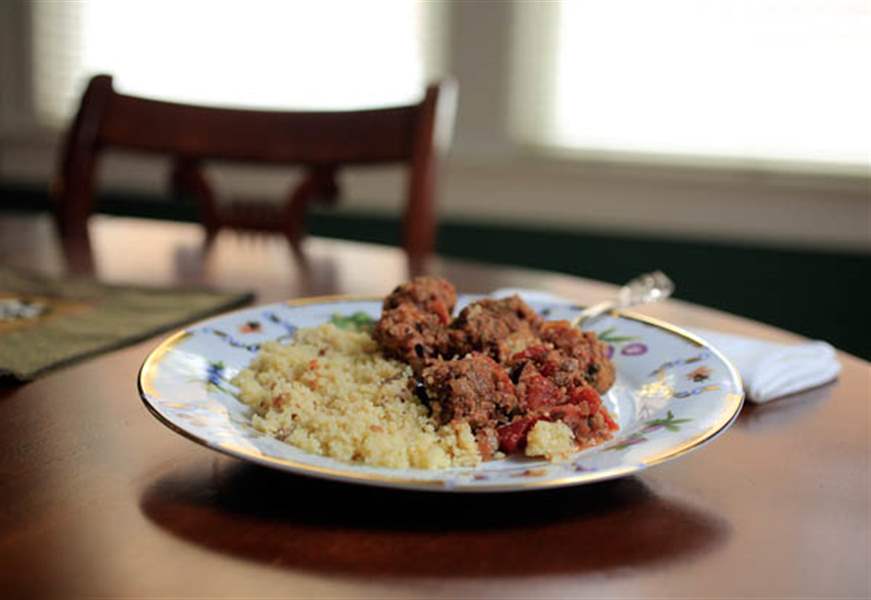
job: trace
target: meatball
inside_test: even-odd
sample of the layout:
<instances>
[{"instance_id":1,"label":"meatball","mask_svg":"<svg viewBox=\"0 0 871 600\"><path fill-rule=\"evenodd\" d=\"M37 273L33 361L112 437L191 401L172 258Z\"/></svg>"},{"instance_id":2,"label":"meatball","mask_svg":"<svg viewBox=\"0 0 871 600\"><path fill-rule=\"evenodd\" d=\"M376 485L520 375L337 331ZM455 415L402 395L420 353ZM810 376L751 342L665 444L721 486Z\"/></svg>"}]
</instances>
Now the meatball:
<instances>
[{"instance_id":1,"label":"meatball","mask_svg":"<svg viewBox=\"0 0 871 600\"><path fill-rule=\"evenodd\" d=\"M473 428L490 425L499 420L505 420L518 411L518 403L513 385L506 371L491 358L481 354L469 354L462 358L450 360L436 360L423 370L422 378L427 390L434 417L443 424L458 420L469 422Z\"/></svg>"},{"instance_id":2,"label":"meatball","mask_svg":"<svg viewBox=\"0 0 871 600\"><path fill-rule=\"evenodd\" d=\"M449 323L451 314L456 304L456 291L454 286L445 279L428 276L422 276L414 279L395 288L384 300L383 307L385 311L396 308L403 304L411 304L426 312L436 314L444 326Z\"/></svg>"},{"instance_id":3,"label":"meatball","mask_svg":"<svg viewBox=\"0 0 871 600\"><path fill-rule=\"evenodd\" d=\"M468 422L477 440L483 455L488 458L497 447L496 426L510 421L512 417L521 412L514 387L506 371L491 358L481 354L470 354L458 359L433 361L422 372L423 382L426 388L433 417L441 424L453 422Z\"/></svg>"},{"instance_id":4,"label":"meatball","mask_svg":"<svg viewBox=\"0 0 871 600\"><path fill-rule=\"evenodd\" d=\"M408 363L417 374L427 362L447 352L448 344L448 333L437 314L426 312L413 304L403 303L391 309L384 310L372 333L373 338L378 343L385 355Z\"/></svg>"},{"instance_id":5,"label":"meatball","mask_svg":"<svg viewBox=\"0 0 871 600\"><path fill-rule=\"evenodd\" d=\"M498 300L483 299L473 303L463 309L451 325L450 337L451 347L455 354L460 356L470 352L480 352L490 356L499 362L504 362L511 356L537 343L537 332L541 325L541 318L517 295Z\"/></svg>"},{"instance_id":6,"label":"meatball","mask_svg":"<svg viewBox=\"0 0 871 600\"><path fill-rule=\"evenodd\" d=\"M543 344L540 340L538 345L532 346L523 351L512 356L507 363L512 378L518 385L518 391L523 387L530 370L544 377L564 394L569 390L577 387L589 385L581 368L579 360L570 356L548 344ZM519 396L525 397L524 393Z\"/></svg>"},{"instance_id":7,"label":"meatball","mask_svg":"<svg viewBox=\"0 0 871 600\"><path fill-rule=\"evenodd\" d=\"M614 366L608 358L606 345L599 340L594 332L583 331L571 325L568 321L550 321L545 323L540 327L539 334L542 341L551 345L565 356L578 361L580 372L589 384L593 386L599 393L604 393L613 385L615 378Z\"/></svg>"}]
</instances>

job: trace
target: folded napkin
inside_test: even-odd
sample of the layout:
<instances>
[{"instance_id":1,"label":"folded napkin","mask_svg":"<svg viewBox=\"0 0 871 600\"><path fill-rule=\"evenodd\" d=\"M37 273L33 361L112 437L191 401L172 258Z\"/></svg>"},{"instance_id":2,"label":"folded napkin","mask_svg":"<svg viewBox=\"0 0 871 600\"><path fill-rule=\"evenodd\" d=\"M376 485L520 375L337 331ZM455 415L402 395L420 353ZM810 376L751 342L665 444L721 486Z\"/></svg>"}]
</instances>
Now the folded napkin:
<instances>
[{"instance_id":1,"label":"folded napkin","mask_svg":"<svg viewBox=\"0 0 871 600\"><path fill-rule=\"evenodd\" d=\"M841 369L834 348L826 342L818 341L788 345L714 331L698 329L689 329L722 352L732 363L741 374L748 400L758 403L762 403L823 385L836 379ZM517 293L528 302L568 302L566 300L545 292L515 288L504 288L492 292L491 297L503 297Z\"/></svg>"},{"instance_id":2,"label":"folded napkin","mask_svg":"<svg viewBox=\"0 0 871 600\"><path fill-rule=\"evenodd\" d=\"M708 330L692 329L692 331L722 352L733 364L741 374L748 399L757 403L763 403L822 385L836 379L841 369L834 348L828 343L821 341L793 344L781 344Z\"/></svg>"}]
</instances>

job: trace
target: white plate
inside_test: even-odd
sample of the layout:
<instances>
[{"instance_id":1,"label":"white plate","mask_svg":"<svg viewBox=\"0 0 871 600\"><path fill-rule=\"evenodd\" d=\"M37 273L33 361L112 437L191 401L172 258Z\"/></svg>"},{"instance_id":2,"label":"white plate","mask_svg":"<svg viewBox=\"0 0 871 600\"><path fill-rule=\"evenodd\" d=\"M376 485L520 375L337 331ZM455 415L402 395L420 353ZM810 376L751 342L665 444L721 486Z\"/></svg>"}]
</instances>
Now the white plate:
<instances>
[{"instance_id":1,"label":"white plate","mask_svg":"<svg viewBox=\"0 0 871 600\"><path fill-rule=\"evenodd\" d=\"M169 428L209 448L245 460L299 474L379 486L458 492L511 491L582 484L627 475L694 450L723 432L735 420L743 401L742 383L735 369L719 352L695 336L669 324L642 316L627 314L602 318L592 328L611 348L617 371L616 383L603 399L621 428L610 442L577 453L568 461L555 463L518 457L484 463L478 467L432 470L379 468L347 463L308 453L263 434L251 427L251 409L237 399L230 380L247 365L265 340L289 340L297 328L314 326L362 312L376 319L380 313L380 300L340 297L297 300L231 312L194 325L167 338L146 358L138 377L140 394L149 410ZM570 319L580 308L566 303L529 302L531 306L548 319ZM459 307L479 297L460 295Z\"/></svg>"}]
</instances>

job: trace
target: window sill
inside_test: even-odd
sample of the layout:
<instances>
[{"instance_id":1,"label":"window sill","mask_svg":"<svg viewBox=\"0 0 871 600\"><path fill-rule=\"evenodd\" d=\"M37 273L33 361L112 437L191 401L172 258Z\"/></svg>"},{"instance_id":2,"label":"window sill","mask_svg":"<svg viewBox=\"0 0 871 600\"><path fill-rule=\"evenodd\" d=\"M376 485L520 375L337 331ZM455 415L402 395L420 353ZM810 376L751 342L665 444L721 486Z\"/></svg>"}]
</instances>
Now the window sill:
<instances>
[{"instance_id":1,"label":"window sill","mask_svg":"<svg viewBox=\"0 0 871 600\"><path fill-rule=\"evenodd\" d=\"M765 160L669 154L643 153L601 150L584 150L525 144L518 144L514 161L541 168L549 167L572 171L595 177L624 177L636 180L706 183L714 185L751 185L755 187L794 188L862 193L871 190L871 165L830 164L780 160Z\"/></svg>"}]
</instances>

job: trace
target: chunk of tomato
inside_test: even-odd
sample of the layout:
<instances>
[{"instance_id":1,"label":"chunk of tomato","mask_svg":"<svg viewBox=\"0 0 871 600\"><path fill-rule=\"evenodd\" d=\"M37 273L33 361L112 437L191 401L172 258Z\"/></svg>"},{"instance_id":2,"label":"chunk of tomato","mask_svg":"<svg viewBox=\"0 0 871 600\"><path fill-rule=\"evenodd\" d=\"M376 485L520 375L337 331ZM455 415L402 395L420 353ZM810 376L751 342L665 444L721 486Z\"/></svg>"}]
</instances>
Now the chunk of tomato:
<instances>
[{"instance_id":1,"label":"chunk of tomato","mask_svg":"<svg viewBox=\"0 0 871 600\"><path fill-rule=\"evenodd\" d=\"M523 417L507 425L497 428L497 434L499 441L499 449L506 454L514 454L522 451L526 447L528 434L532 427L542 418L538 417Z\"/></svg>"}]
</instances>

